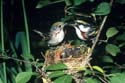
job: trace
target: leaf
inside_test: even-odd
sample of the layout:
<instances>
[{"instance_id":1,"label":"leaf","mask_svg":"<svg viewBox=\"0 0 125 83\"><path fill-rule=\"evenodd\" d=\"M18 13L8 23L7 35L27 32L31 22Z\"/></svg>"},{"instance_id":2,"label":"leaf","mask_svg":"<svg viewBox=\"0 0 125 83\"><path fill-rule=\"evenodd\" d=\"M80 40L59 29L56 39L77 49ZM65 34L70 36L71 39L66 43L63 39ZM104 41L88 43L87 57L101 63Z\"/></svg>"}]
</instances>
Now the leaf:
<instances>
[{"instance_id":1,"label":"leaf","mask_svg":"<svg viewBox=\"0 0 125 83\"><path fill-rule=\"evenodd\" d=\"M42 79L43 83L48 83L46 78L41 77L43 78Z\"/></svg>"},{"instance_id":2,"label":"leaf","mask_svg":"<svg viewBox=\"0 0 125 83\"><path fill-rule=\"evenodd\" d=\"M84 75L92 75L93 73L94 72L88 69L86 69L84 73Z\"/></svg>"},{"instance_id":3,"label":"leaf","mask_svg":"<svg viewBox=\"0 0 125 83\"><path fill-rule=\"evenodd\" d=\"M115 74L116 75L110 78L110 83L125 83L125 73L119 73Z\"/></svg>"},{"instance_id":4,"label":"leaf","mask_svg":"<svg viewBox=\"0 0 125 83\"><path fill-rule=\"evenodd\" d=\"M43 7L48 5L50 2L50 0L40 0L36 6L36 8L43 8Z\"/></svg>"},{"instance_id":5,"label":"leaf","mask_svg":"<svg viewBox=\"0 0 125 83\"><path fill-rule=\"evenodd\" d=\"M0 79L0 83L3 83L1 77Z\"/></svg>"},{"instance_id":6,"label":"leaf","mask_svg":"<svg viewBox=\"0 0 125 83\"><path fill-rule=\"evenodd\" d=\"M104 62L113 63L113 59L109 56L103 56L102 61Z\"/></svg>"},{"instance_id":7,"label":"leaf","mask_svg":"<svg viewBox=\"0 0 125 83\"><path fill-rule=\"evenodd\" d=\"M114 56L118 55L116 54L120 52L120 48L117 46L113 44L107 44L106 47L106 51L113 56Z\"/></svg>"},{"instance_id":8,"label":"leaf","mask_svg":"<svg viewBox=\"0 0 125 83\"><path fill-rule=\"evenodd\" d=\"M81 5L83 3L87 1L85 0L73 0L75 6Z\"/></svg>"},{"instance_id":9,"label":"leaf","mask_svg":"<svg viewBox=\"0 0 125 83\"><path fill-rule=\"evenodd\" d=\"M115 27L112 27L108 29L106 33L107 38L113 37L115 35L119 32Z\"/></svg>"},{"instance_id":10,"label":"leaf","mask_svg":"<svg viewBox=\"0 0 125 83\"><path fill-rule=\"evenodd\" d=\"M99 72L104 73L104 71L101 67L97 66L95 66L91 67Z\"/></svg>"},{"instance_id":11,"label":"leaf","mask_svg":"<svg viewBox=\"0 0 125 83\"><path fill-rule=\"evenodd\" d=\"M61 63L56 63L58 64L54 64L47 67L46 70L60 70L67 69L67 66L65 64Z\"/></svg>"},{"instance_id":12,"label":"leaf","mask_svg":"<svg viewBox=\"0 0 125 83\"><path fill-rule=\"evenodd\" d=\"M121 4L125 4L125 0L114 0L117 2Z\"/></svg>"},{"instance_id":13,"label":"leaf","mask_svg":"<svg viewBox=\"0 0 125 83\"><path fill-rule=\"evenodd\" d=\"M72 2L69 0L65 0L66 6L68 6L72 5Z\"/></svg>"},{"instance_id":14,"label":"leaf","mask_svg":"<svg viewBox=\"0 0 125 83\"><path fill-rule=\"evenodd\" d=\"M51 72L53 73L49 74L49 78L53 78L58 77L66 74L62 71L54 71L56 72Z\"/></svg>"},{"instance_id":15,"label":"leaf","mask_svg":"<svg viewBox=\"0 0 125 83\"><path fill-rule=\"evenodd\" d=\"M118 46L121 47L125 46L125 42L123 43L122 43Z\"/></svg>"},{"instance_id":16,"label":"leaf","mask_svg":"<svg viewBox=\"0 0 125 83\"><path fill-rule=\"evenodd\" d=\"M89 0L90 2L94 2L96 0Z\"/></svg>"},{"instance_id":17,"label":"leaf","mask_svg":"<svg viewBox=\"0 0 125 83\"><path fill-rule=\"evenodd\" d=\"M92 78L88 78L88 80L87 78L85 83L102 83L96 79Z\"/></svg>"},{"instance_id":18,"label":"leaf","mask_svg":"<svg viewBox=\"0 0 125 83\"><path fill-rule=\"evenodd\" d=\"M33 74L34 76L33 72L20 72L22 73L18 73L18 75L16 77L16 83L27 83L31 78Z\"/></svg>"},{"instance_id":19,"label":"leaf","mask_svg":"<svg viewBox=\"0 0 125 83\"><path fill-rule=\"evenodd\" d=\"M109 14L111 10L110 5L110 4L106 2L103 2L99 4L94 12L95 15L105 15Z\"/></svg>"},{"instance_id":20,"label":"leaf","mask_svg":"<svg viewBox=\"0 0 125 83\"><path fill-rule=\"evenodd\" d=\"M28 53L28 47L26 41L27 43L25 32L19 32L16 34L16 38L15 45L17 50L20 44L21 46L23 57L25 57L25 59L33 59L33 55L32 57L30 53Z\"/></svg>"},{"instance_id":21,"label":"leaf","mask_svg":"<svg viewBox=\"0 0 125 83\"><path fill-rule=\"evenodd\" d=\"M84 43L85 42L81 42L81 41L77 39L73 41L73 44L78 45L80 45Z\"/></svg>"},{"instance_id":22,"label":"leaf","mask_svg":"<svg viewBox=\"0 0 125 83\"><path fill-rule=\"evenodd\" d=\"M63 0L39 0L38 5L37 3L36 8L42 8L49 5L58 3L63 2L65 1ZM68 5L68 0L67 3Z\"/></svg>"},{"instance_id":23,"label":"leaf","mask_svg":"<svg viewBox=\"0 0 125 83\"><path fill-rule=\"evenodd\" d=\"M62 76L54 80L54 83L72 83L72 79L71 75L65 75L63 76Z\"/></svg>"},{"instance_id":24,"label":"leaf","mask_svg":"<svg viewBox=\"0 0 125 83\"><path fill-rule=\"evenodd\" d=\"M117 36L116 39L116 40L125 41L125 33L122 34Z\"/></svg>"}]
</instances>

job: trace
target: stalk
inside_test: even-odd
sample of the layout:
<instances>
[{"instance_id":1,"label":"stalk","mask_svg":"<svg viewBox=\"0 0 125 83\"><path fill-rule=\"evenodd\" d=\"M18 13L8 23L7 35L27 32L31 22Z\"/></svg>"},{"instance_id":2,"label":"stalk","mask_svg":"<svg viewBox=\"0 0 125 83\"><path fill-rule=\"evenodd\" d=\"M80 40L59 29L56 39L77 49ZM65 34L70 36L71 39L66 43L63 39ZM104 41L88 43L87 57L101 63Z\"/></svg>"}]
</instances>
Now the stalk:
<instances>
[{"instance_id":1,"label":"stalk","mask_svg":"<svg viewBox=\"0 0 125 83\"><path fill-rule=\"evenodd\" d=\"M27 48L26 46L28 53L24 56L26 57L25 60L32 59L33 59L31 55L30 49L30 45L29 32L28 24L27 19L26 11L25 7L24 0L22 0L23 14L25 27L26 36L26 40ZM31 64L25 64L26 69L25 67L26 71L32 71L32 67ZM23 46L22 45L22 47L23 47Z\"/></svg>"},{"instance_id":2,"label":"stalk","mask_svg":"<svg viewBox=\"0 0 125 83\"><path fill-rule=\"evenodd\" d=\"M26 11L25 7L24 0L22 0L23 13L24 19L25 28L26 34L27 46L29 55L31 53L30 50L30 43L29 34L29 30L27 20Z\"/></svg>"},{"instance_id":3,"label":"stalk","mask_svg":"<svg viewBox=\"0 0 125 83\"><path fill-rule=\"evenodd\" d=\"M1 1L0 3L1 7L0 12L1 16L0 14L1 20L1 25L0 23L1 27L1 44L2 56L6 56L4 54L5 47L4 46L4 34L3 21L3 4L2 0ZM4 62L2 63L3 67L3 78L4 76L3 82L6 83L7 83L7 79L6 70L6 63Z\"/></svg>"}]
</instances>

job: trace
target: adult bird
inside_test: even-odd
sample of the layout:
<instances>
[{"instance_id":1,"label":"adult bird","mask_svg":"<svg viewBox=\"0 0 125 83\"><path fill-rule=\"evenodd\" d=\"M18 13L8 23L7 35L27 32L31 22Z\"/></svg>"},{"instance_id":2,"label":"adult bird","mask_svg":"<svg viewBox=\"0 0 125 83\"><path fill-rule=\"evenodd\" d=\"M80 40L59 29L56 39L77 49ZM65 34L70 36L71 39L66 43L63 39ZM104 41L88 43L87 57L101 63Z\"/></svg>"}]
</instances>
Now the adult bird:
<instances>
[{"instance_id":1,"label":"adult bird","mask_svg":"<svg viewBox=\"0 0 125 83\"><path fill-rule=\"evenodd\" d=\"M58 21L60 22L56 22L53 24L52 25L50 29L49 33L46 34L41 32L37 30L32 30L41 36L42 38L43 41L44 39L44 43L46 41L48 45L49 46L53 46L57 45L63 41L65 35L64 30L63 30L65 26L67 23L62 22Z\"/></svg>"},{"instance_id":2,"label":"adult bird","mask_svg":"<svg viewBox=\"0 0 125 83\"><path fill-rule=\"evenodd\" d=\"M57 45L63 41L65 35L64 30L64 28L67 23L61 22L57 22L55 23L51 26L50 33L49 34L50 38L48 42L48 45L53 45L51 46L56 45Z\"/></svg>"},{"instance_id":3,"label":"adult bird","mask_svg":"<svg viewBox=\"0 0 125 83\"><path fill-rule=\"evenodd\" d=\"M68 24L75 28L76 33L79 39L86 41L87 40L91 40L91 38L95 33L94 27L93 29L92 26L86 22L85 22L81 20L75 20L74 23Z\"/></svg>"}]
</instances>

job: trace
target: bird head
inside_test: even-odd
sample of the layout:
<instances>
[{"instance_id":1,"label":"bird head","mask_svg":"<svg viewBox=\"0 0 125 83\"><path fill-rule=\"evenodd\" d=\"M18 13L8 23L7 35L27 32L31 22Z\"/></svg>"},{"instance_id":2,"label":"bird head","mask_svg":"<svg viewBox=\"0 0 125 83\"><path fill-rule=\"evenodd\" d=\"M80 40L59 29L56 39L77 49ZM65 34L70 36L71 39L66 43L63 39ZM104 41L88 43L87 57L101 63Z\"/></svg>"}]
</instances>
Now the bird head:
<instances>
[{"instance_id":1,"label":"bird head","mask_svg":"<svg viewBox=\"0 0 125 83\"><path fill-rule=\"evenodd\" d=\"M60 22L55 22L57 23L52 24L50 31L50 32L53 31L58 31L63 30L64 26L68 23Z\"/></svg>"}]
</instances>

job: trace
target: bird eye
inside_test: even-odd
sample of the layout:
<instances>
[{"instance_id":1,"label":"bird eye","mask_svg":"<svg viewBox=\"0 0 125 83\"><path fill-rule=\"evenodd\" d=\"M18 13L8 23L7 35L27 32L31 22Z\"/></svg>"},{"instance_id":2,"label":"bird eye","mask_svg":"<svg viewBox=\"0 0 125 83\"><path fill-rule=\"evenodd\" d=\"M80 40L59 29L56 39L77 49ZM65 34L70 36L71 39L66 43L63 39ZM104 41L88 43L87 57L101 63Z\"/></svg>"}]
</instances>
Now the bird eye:
<instances>
[{"instance_id":1,"label":"bird eye","mask_svg":"<svg viewBox=\"0 0 125 83\"><path fill-rule=\"evenodd\" d=\"M61 25L57 26L61 28Z\"/></svg>"}]
</instances>

